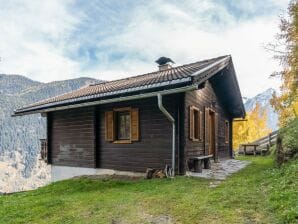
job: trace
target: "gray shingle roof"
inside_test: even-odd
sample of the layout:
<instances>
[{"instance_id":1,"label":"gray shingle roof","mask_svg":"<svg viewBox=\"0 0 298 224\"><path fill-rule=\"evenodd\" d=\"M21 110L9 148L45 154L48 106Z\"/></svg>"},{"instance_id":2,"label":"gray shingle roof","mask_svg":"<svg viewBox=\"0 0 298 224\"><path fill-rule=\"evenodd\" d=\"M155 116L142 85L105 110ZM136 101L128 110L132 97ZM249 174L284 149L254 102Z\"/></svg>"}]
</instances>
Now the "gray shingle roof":
<instances>
[{"instance_id":1,"label":"gray shingle roof","mask_svg":"<svg viewBox=\"0 0 298 224\"><path fill-rule=\"evenodd\" d=\"M102 97L108 97L129 92L135 92L146 89L152 89L160 87L169 87L174 86L178 84L187 83L193 81L193 77L200 71L208 67L208 68L217 62L222 60L226 58L228 60L231 56L223 56L214 58L171 68L166 70L158 71L140 75L122 79L94 84L82 88L72 92L67 93L47 99L37 102L22 108L16 110L15 114L21 113L21 112L34 110L66 104L76 103L90 99L98 99ZM204 74L201 74L196 77L196 82L202 78L204 78Z\"/></svg>"}]
</instances>

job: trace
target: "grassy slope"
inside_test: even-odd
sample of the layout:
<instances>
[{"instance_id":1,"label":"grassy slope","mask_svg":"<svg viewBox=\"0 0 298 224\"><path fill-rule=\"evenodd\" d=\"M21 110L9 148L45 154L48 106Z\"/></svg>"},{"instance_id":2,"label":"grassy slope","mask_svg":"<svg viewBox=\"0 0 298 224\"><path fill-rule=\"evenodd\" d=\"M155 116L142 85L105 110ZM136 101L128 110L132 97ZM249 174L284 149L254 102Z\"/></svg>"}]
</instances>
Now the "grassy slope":
<instances>
[{"instance_id":1,"label":"grassy slope","mask_svg":"<svg viewBox=\"0 0 298 224\"><path fill-rule=\"evenodd\" d=\"M251 158L252 164L245 169L231 177L216 188L209 188L210 180L206 180L183 177L179 177L174 180L169 179L132 182L126 181L78 179L59 182L34 191L0 197L0 223L115 223L122 221L121 223L147 223L151 216L170 215L176 223L278 223L295 222L295 216L298 217L297 199L297 179L295 175L298 171L297 163L293 162L280 170L273 168L273 160L269 157L258 158Z\"/></svg>"}]
</instances>

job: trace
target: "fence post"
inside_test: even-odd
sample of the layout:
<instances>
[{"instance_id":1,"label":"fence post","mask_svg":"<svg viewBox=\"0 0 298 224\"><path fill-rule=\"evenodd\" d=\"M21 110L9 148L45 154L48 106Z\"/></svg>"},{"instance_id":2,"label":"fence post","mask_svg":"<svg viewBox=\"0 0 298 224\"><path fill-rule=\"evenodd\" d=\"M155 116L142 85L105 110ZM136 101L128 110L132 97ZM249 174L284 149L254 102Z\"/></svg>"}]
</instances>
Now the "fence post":
<instances>
[{"instance_id":1,"label":"fence post","mask_svg":"<svg viewBox=\"0 0 298 224\"><path fill-rule=\"evenodd\" d=\"M271 134L273 133L269 133L268 137L269 139L269 146L271 147L272 146L271 141Z\"/></svg>"}]
</instances>

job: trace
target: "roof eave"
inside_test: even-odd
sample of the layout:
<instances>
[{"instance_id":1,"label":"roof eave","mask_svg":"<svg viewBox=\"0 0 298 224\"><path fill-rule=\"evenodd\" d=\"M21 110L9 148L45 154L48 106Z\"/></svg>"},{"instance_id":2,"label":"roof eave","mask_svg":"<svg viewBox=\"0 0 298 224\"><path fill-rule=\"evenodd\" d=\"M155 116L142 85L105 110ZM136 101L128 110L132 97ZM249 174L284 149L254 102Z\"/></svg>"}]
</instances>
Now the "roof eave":
<instances>
[{"instance_id":1,"label":"roof eave","mask_svg":"<svg viewBox=\"0 0 298 224\"><path fill-rule=\"evenodd\" d=\"M190 91L194 90L198 88L198 84L193 84L185 86L171 89L167 89L163 90L137 94L133 95L118 97L113 98L109 99L98 100L89 102L79 103L61 106L49 108L44 108L36 110L26 111L16 112L12 115L13 117L33 114L40 113L46 113L54 111L61 110L77 108L83 107L92 106L110 103L121 102L125 101L132 100L147 98L157 96L157 94L166 95L174 94L184 92Z\"/></svg>"},{"instance_id":2,"label":"roof eave","mask_svg":"<svg viewBox=\"0 0 298 224\"><path fill-rule=\"evenodd\" d=\"M186 84L191 82L193 78L189 77L185 77L187 78L178 79L149 85L131 88L104 93L97 94L70 99L65 100L61 101L44 104L31 107L27 107L15 110L13 115L11 116L16 116L27 111L35 111L51 107L57 106L57 107L64 104L75 103L73 104L78 103L83 101L92 100L98 99L104 97L112 97L116 95L123 94L127 94L135 92L147 90L160 88L168 86L174 86L174 87L179 84Z\"/></svg>"}]
</instances>

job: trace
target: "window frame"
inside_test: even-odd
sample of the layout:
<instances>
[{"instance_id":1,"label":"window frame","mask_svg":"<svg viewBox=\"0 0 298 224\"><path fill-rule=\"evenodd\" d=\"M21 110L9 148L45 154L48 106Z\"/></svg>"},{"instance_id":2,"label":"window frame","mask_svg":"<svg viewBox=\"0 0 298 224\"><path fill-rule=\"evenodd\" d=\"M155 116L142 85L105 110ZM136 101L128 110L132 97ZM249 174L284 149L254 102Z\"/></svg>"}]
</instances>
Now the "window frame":
<instances>
[{"instance_id":1,"label":"window frame","mask_svg":"<svg viewBox=\"0 0 298 224\"><path fill-rule=\"evenodd\" d=\"M198 108L194 106L190 106L190 116L193 116L189 118L190 128L190 133L192 133L192 135L190 137L191 140L197 142L202 142L203 140L203 116L202 111ZM197 116L195 116L195 113L197 113ZM191 125L191 121L192 119L192 123ZM197 119L194 118L198 117L197 118Z\"/></svg>"},{"instance_id":2,"label":"window frame","mask_svg":"<svg viewBox=\"0 0 298 224\"><path fill-rule=\"evenodd\" d=\"M131 120L130 122L131 116L129 111L119 111L115 113L115 115L116 123L115 121L116 127L115 129L116 133L116 140L128 140L132 137L130 136L131 130Z\"/></svg>"},{"instance_id":3,"label":"window frame","mask_svg":"<svg viewBox=\"0 0 298 224\"><path fill-rule=\"evenodd\" d=\"M131 118L132 120L131 109L133 108L129 107L125 107L121 108L113 108L113 114L114 112L113 121L114 131L115 141L114 139L113 143L120 144L128 144L132 143L132 139L131 132L132 124ZM129 133L129 138L127 139L119 139L118 136L118 124L117 113L119 113L120 112L128 112L130 117L130 119L129 126L130 124Z\"/></svg>"}]
</instances>

